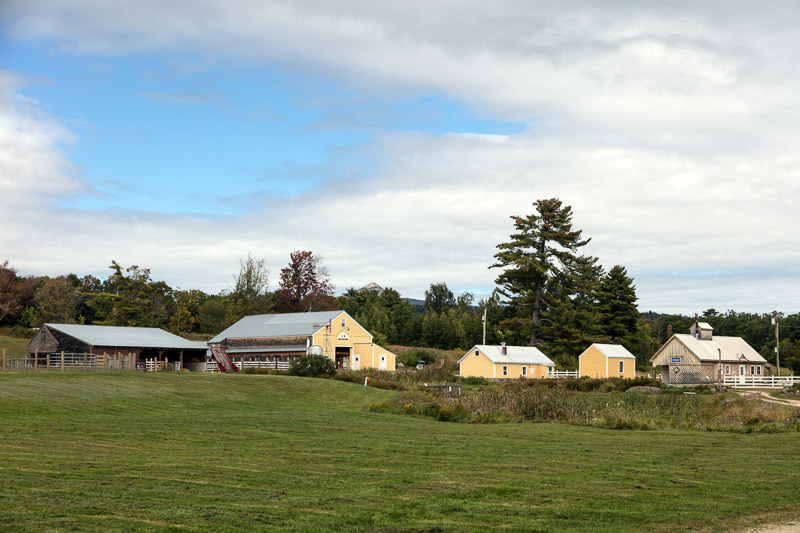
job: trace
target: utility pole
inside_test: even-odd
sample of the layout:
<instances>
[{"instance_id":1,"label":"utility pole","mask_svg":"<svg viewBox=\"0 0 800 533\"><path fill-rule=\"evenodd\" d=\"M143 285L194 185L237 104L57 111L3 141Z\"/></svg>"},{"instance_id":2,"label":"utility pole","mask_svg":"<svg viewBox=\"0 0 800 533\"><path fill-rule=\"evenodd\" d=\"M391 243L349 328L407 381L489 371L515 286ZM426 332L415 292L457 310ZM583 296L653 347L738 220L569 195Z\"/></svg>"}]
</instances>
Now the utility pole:
<instances>
[{"instance_id":1,"label":"utility pole","mask_svg":"<svg viewBox=\"0 0 800 533\"><path fill-rule=\"evenodd\" d=\"M486 346L486 328L487 314L487 310L485 306L484 311L484 313L482 318L483 328L483 335L482 340L483 338L482 344Z\"/></svg>"},{"instance_id":2,"label":"utility pole","mask_svg":"<svg viewBox=\"0 0 800 533\"><path fill-rule=\"evenodd\" d=\"M777 374L779 378L780 376L779 350L779 331L778 314L775 310L772 322L775 327L775 340L776 344L775 348L776 360Z\"/></svg>"}]
</instances>

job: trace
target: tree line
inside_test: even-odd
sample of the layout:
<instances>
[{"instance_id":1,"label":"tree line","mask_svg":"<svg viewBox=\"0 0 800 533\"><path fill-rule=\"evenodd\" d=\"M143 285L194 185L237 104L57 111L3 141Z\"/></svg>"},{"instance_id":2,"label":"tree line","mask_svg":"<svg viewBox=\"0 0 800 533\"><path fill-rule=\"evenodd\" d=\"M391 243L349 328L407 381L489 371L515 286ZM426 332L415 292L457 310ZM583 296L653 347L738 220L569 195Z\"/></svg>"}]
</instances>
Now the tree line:
<instances>
[{"instance_id":1,"label":"tree line","mask_svg":"<svg viewBox=\"0 0 800 533\"><path fill-rule=\"evenodd\" d=\"M132 266L124 268L113 260L107 279L70 274L53 278L22 276L6 261L0 265L0 326L37 327L46 322L158 327L183 335L214 335L248 314L344 309L375 336L376 343L465 351L482 340L486 316L486 344L536 345L562 368L577 368L577 356L593 342L621 344L636 356L638 368L646 368L650 356L667 340L670 325L674 333L687 333L694 319L687 316L638 312L635 286L625 267L618 264L605 271L597 258L580 253L589 240L572 223L572 209L555 198L534 202L534 212L526 216L512 216L514 231L507 242L499 243L491 269L497 270L496 287L489 297L476 302L472 293L454 294L445 282L433 282L425 293L424 305L414 306L391 287L380 291L349 289L337 298L322 256L309 251L294 251L279 275L277 289L270 292L270 273L264 258L243 257L231 287L216 294L170 287L166 282L153 280L149 269ZM769 361L775 363L772 315L706 310L701 318L711 324L716 335L741 336ZM782 326L781 365L800 371L800 315L778 315Z\"/></svg>"}]
</instances>

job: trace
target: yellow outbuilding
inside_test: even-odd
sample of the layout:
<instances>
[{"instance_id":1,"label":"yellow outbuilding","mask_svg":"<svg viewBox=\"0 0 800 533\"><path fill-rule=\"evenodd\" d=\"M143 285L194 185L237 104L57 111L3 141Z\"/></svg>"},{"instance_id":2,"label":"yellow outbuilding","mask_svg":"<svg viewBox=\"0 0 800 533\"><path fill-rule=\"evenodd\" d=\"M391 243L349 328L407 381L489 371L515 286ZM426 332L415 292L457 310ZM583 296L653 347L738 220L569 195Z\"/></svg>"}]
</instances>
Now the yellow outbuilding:
<instances>
[{"instance_id":1,"label":"yellow outbuilding","mask_svg":"<svg viewBox=\"0 0 800 533\"><path fill-rule=\"evenodd\" d=\"M289 367L291 360L307 353L318 353L331 359L338 368L356 370L370 368L392 371L396 369L395 354L373 342L373 336L344 310L315 312L256 315L244 317L211 340L208 344L222 347L238 366L285 369Z\"/></svg>"},{"instance_id":2,"label":"yellow outbuilding","mask_svg":"<svg viewBox=\"0 0 800 533\"><path fill-rule=\"evenodd\" d=\"M586 376L592 378L635 378L635 357L624 346L615 344L602 344L594 343L579 356L579 376Z\"/></svg>"},{"instance_id":3,"label":"yellow outbuilding","mask_svg":"<svg viewBox=\"0 0 800 533\"><path fill-rule=\"evenodd\" d=\"M459 360L460 373L461 377L481 377L489 379L543 378L552 375L555 364L537 348L528 346L509 346L502 345L476 345Z\"/></svg>"}]
</instances>

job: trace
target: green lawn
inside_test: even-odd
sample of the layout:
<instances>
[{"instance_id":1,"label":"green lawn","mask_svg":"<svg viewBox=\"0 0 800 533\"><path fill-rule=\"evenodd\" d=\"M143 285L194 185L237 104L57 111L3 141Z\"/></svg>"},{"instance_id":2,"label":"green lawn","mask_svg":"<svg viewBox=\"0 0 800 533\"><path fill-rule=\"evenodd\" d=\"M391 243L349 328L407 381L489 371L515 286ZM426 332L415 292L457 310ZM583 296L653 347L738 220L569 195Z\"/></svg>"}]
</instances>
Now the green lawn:
<instances>
[{"instance_id":1,"label":"green lawn","mask_svg":"<svg viewBox=\"0 0 800 533\"><path fill-rule=\"evenodd\" d=\"M336 381L260 375L212 375L177 373L0 374L0 531L82 530L163 530L382 531L386 532L481 531L492 528L514 531L557 531L728 530L800 516L800 436L796 433L750 435L691 431L617 431L552 424L452 424L420 418L365 412L367 404L389 400L394 393Z\"/></svg>"}]
</instances>

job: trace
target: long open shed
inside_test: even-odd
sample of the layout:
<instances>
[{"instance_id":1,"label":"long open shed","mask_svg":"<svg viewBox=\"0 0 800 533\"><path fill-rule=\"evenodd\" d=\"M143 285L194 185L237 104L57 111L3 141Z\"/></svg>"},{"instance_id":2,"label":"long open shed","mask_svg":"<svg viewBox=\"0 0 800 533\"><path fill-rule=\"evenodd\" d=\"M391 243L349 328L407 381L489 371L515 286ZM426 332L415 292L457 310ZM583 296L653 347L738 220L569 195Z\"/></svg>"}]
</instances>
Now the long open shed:
<instances>
[{"instance_id":1,"label":"long open shed","mask_svg":"<svg viewBox=\"0 0 800 533\"><path fill-rule=\"evenodd\" d=\"M189 340L157 328L64 324L44 324L28 344L29 355L33 358L36 353L40 359L52 354L63 352L76 356L87 354L93 357L122 357L134 364L150 359L173 364L173 367L184 368L194 362L205 362L207 349L204 343Z\"/></svg>"}]
</instances>

